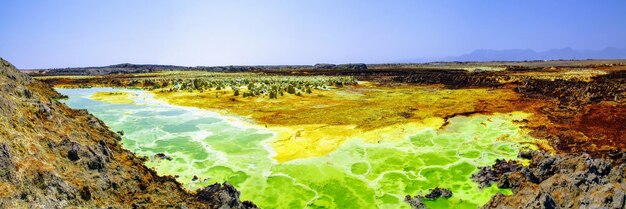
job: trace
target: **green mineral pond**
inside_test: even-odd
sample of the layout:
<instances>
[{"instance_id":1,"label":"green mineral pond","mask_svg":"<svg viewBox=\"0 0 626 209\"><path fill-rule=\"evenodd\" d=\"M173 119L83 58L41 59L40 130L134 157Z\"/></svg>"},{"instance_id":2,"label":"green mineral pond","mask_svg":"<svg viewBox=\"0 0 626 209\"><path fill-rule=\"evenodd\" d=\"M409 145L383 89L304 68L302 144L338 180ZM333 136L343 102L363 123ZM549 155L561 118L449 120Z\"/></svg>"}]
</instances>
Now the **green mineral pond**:
<instances>
[{"instance_id":1,"label":"green mineral pond","mask_svg":"<svg viewBox=\"0 0 626 209\"><path fill-rule=\"evenodd\" d=\"M379 143L367 143L358 139L348 140L335 151L325 156L300 159L279 163L272 159L273 152L270 143L276 135L261 125L232 116L225 116L212 112L190 107L174 106L153 98L150 93L140 90L105 88L90 88L86 89L56 89L61 93L70 97L63 102L73 108L86 109L106 123L113 131L125 131L122 141L124 147L141 156L148 156L147 166L154 168L160 175L172 175L188 189L193 190L218 182L229 182L241 192L241 199L252 201L262 208L411 208L403 199L407 195L425 194L431 189L438 187L448 188L454 193L450 199L425 200L427 208L477 208L484 204L497 192L509 194L508 190L499 189L494 186L482 189L470 179L472 173L477 171L479 166L486 166L494 163L496 159L515 159L520 147L519 142L532 141L513 121L529 117L524 113L518 112L503 114L474 116L470 117L458 116L450 119L446 127L438 130L427 129L398 140L383 140ZM102 91L109 92L130 92L135 104L111 104L90 99L91 94ZM170 156L171 160L154 157L158 152Z\"/></svg>"}]
</instances>

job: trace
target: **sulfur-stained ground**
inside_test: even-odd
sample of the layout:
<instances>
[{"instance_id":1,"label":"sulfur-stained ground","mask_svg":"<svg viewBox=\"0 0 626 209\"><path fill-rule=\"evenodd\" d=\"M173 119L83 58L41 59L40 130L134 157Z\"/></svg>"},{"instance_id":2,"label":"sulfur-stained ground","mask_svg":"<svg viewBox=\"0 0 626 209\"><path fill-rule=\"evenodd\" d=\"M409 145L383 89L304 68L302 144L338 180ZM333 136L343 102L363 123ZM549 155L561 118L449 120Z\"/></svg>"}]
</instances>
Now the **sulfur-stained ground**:
<instances>
[{"instance_id":1,"label":"sulfur-stained ground","mask_svg":"<svg viewBox=\"0 0 626 209\"><path fill-rule=\"evenodd\" d=\"M270 99L266 97L245 98L233 95L232 91L226 90L198 92L165 92L153 91L156 97L174 105L191 106L246 117L257 123L265 125L281 134L272 144L277 154L274 158L280 162L316 156L323 156L335 150L345 141L352 138L358 138L374 143L381 139L397 139L402 138L418 129L429 128L438 129L445 125L447 118L458 115L505 113L525 110L532 106L532 102L521 102L517 94L509 89L495 89L481 88L459 89L454 90L435 85L382 85L375 83L363 82L359 85L327 90L317 90L312 93L299 96L286 94L278 99ZM542 148L551 149L543 143Z\"/></svg>"}]
</instances>

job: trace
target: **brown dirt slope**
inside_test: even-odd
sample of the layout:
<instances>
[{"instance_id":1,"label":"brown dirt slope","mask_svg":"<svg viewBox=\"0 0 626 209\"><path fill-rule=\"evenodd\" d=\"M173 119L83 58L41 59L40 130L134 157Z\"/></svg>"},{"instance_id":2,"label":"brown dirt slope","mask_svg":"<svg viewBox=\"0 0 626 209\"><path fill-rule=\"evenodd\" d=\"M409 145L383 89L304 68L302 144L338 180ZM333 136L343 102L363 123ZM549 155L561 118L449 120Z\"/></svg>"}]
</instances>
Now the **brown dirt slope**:
<instances>
[{"instance_id":1,"label":"brown dirt slope","mask_svg":"<svg viewBox=\"0 0 626 209\"><path fill-rule=\"evenodd\" d=\"M73 110L53 98L61 96L47 85L19 72L11 64L0 58L0 208L64 208L68 207L89 208L229 208L251 208L256 207L251 203L238 201L239 193L228 184L218 184L210 186L195 193L190 193L182 189L180 184L171 177L161 177L143 165L141 159L120 146L119 137L97 118L83 110Z\"/></svg>"}]
</instances>

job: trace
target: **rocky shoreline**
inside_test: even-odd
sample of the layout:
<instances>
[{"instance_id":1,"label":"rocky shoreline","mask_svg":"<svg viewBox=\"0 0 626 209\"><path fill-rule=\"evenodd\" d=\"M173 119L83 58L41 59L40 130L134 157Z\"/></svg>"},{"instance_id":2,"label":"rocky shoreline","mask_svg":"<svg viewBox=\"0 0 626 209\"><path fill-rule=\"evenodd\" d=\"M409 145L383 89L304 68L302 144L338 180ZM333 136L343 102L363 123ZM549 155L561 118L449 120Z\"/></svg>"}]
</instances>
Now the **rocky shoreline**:
<instances>
[{"instance_id":1,"label":"rocky shoreline","mask_svg":"<svg viewBox=\"0 0 626 209\"><path fill-rule=\"evenodd\" d=\"M159 176L152 170L145 166L139 157L121 147L119 135L114 133L101 121L86 111L72 109L55 100L61 96L47 85L20 72L7 61L0 59L0 156L0 208L64 208L68 207L93 208L257 208L253 203L239 200L239 192L228 184L215 184L195 192L187 192L172 176Z\"/></svg>"}]
</instances>

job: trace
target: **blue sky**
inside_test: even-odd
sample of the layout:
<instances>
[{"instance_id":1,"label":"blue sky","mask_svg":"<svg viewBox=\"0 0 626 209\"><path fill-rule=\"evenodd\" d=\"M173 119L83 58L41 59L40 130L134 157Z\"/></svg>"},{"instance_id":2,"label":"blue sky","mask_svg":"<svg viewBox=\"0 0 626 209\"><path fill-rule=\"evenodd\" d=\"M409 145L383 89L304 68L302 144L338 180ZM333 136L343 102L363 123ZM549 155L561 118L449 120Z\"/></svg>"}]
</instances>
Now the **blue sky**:
<instances>
[{"instance_id":1,"label":"blue sky","mask_svg":"<svg viewBox=\"0 0 626 209\"><path fill-rule=\"evenodd\" d=\"M403 0L381 1L359 0L251 0L247 1L135 0L82 1L74 0L52 0L44 1L24 0L16 1L0 0L0 55L21 69L60 67L97 66L124 63L170 64L191 66L206 65L304 64L361 62L368 63L394 62L408 59L452 56L467 53L477 49L521 49L546 50L554 48L597 49L608 47L626 48L626 0L580 1L576 0L526 1L503 0L497 1L480 0L470 1L413 1Z\"/></svg>"}]
</instances>

